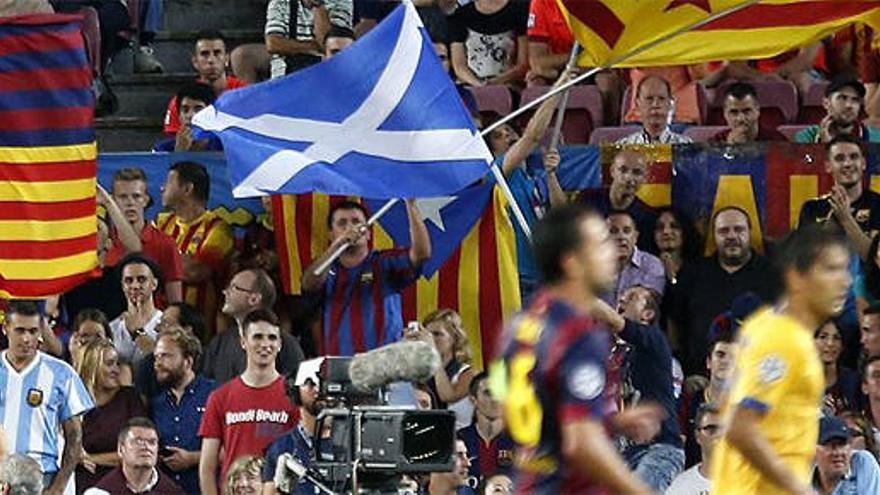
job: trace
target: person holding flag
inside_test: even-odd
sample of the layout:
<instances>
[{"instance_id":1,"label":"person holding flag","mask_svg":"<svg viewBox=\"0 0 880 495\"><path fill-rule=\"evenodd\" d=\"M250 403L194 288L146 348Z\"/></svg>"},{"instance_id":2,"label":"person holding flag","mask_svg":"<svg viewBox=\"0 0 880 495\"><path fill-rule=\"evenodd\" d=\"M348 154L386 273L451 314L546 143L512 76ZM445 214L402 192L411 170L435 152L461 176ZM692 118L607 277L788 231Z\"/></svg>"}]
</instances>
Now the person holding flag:
<instances>
[{"instance_id":1,"label":"person holding flag","mask_svg":"<svg viewBox=\"0 0 880 495\"><path fill-rule=\"evenodd\" d=\"M530 120L521 137L509 123L500 126L489 134L488 139L490 149L495 157L495 162L500 165L515 200L530 226L542 217L548 208L557 207L567 204L567 200L556 174L560 159L558 151L554 149L548 150L544 156L544 173L536 173L527 169L526 160L540 143L551 121L562 94L558 94L543 102ZM514 223L517 246L517 262L520 280L520 291L523 302L538 287L538 270L531 252L529 239L518 223ZM571 79L572 72L564 71L553 87L558 87Z\"/></svg>"},{"instance_id":2,"label":"person holding flag","mask_svg":"<svg viewBox=\"0 0 880 495\"><path fill-rule=\"evenodd\" d=\"M356 202L344 201L331 208L328 218L331 240L329 248L305 270L302 282L303 291L307 293L319 293L324 302L322 333L315 338L321 345L321 354L348 355L367 351L399 340L402 335L403 325L400 292L419 277L423 263L431 257L431 241L425 224L414 200L407 199L406 204L411 240L410 247L376 251L370 247L370 229L367 223L368 213L364 206ZM321 273L316 270L344 244L349 244L340 257Z\"/></svg>"}]
</instances>

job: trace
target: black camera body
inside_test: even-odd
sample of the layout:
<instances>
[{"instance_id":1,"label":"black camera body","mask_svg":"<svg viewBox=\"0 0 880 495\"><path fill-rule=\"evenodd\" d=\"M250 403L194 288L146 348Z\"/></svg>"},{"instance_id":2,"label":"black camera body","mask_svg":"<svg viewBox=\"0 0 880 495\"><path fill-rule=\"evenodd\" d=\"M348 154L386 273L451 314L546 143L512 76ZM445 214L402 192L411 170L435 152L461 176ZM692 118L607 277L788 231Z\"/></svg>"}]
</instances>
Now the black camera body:
<instances>
[{"instance_id":1,"label":"black camera body","mask_svg":"<svg viewBox=\"0 0 880 495\"><path fill-rule=\"evenodd\" d=\"M401 475L407 473L420 473L452 470L454 466L455 413L445 410L418 410L413 407L387 406L387 386L367 394L352 387L348 369L351 358L329 357L322 364L320 372L321 399L327 406L319 413L312 455L313 467L327 485L342 492L396 494Z\"/></svg>"}]
</instances>

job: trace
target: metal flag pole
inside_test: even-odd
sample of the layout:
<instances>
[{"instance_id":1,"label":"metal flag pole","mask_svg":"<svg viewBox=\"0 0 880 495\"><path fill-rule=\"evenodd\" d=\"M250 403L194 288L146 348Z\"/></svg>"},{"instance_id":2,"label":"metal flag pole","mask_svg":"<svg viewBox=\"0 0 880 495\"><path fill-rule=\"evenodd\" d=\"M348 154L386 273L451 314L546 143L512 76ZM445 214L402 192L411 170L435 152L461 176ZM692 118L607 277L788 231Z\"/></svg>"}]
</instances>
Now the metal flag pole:
<instances>
[{"instance_id":1,"label":"metal flag pole","mask_svg":"<svg viewBox=\"0 0 880 495\"><path fill-rule=\"evenodd\" d=\"M562 94L557 110L556 120L550 140L549 149L556 149L560 140L564 118L564 113L566 109L570 93L570 88ZM577 63L577 57L580 51L580 45L576 40L572 46L572 50L566 66L568 70L575 68Z\"/></svg>"},{"instance_id":2,"label":"metal flag pole","mask_svg":"<svg viewBox=\"0 0 880 495\"><path fill-rule=\"evenodd\" d=\"M747 0L740 4L728 8L699 21L683 27L657 39L633 49L610 60L601 66L593 68L563 84L556 87L525 105L508 114L481 131L480 138L485 137L494 130L539 105L546 100L562 92L601 71L614 66L667 41L709 23L757 3L762 0ZM498 165L493 163L491 168L499 187L507 198L512 212L527 238L531 239L531 231L519 206L516 202L504 176ZM323 273L348 247L350 243L344 243L325 262L315 269L315 276ZM380 208L368 221L367 226L371 226L396 203L399 199L391 199Z\"/></svg>"}]
</instances>

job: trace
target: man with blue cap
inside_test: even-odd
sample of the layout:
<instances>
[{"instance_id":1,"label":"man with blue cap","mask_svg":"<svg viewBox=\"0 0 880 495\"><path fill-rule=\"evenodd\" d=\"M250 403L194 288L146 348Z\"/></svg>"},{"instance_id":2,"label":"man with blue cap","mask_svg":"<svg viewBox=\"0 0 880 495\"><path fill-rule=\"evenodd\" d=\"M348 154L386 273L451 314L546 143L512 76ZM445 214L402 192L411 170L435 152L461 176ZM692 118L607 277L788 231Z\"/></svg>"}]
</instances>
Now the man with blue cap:
<instances>
[{"instance_id":1,"label":"man with blue cap","mask_svg":"<svg viewBox=\"0 0 880 495\"><path fill-rule=\"evenodd\" d=\"M813 473L812 484L817 493L834 495L853 494L880 494L880 466L869 452L862 450L853 450L849 442L850 434L845 422L837 417L823 417L820 421L818 445L816 455L816 465Z\"/></svg>"}]
</instances>

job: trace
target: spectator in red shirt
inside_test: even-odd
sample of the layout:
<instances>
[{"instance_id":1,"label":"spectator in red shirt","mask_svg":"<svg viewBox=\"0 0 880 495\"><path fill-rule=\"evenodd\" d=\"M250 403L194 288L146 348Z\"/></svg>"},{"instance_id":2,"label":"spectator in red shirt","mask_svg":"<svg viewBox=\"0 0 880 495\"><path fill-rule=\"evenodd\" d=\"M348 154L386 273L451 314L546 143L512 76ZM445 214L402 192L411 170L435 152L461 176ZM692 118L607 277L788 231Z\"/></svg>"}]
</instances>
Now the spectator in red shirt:
<instances>
[{"instance_id":1,"label":"spectator in red shirt","mask_svg":"<svg viewBox=\"0 0 880 495\"><path fill-rule=\"evenodd\" d=\"M729 128L720 132L711 138L713 142L724 142L730 144L740 144L758 141L785 141L786 137L774 129L767 128L760 125L760 114L761 110L756 91L750 83L740 82L729 85L725 90L725 96L723 104L723 114Z\"/></svg>"},{"instance_id":2,"label":"spectator in red shirt","mask_svg":"<svg viewBox=\"0 0 880 495\"><path fill-rule=\"evenodd\" d=\"M555 0L531 0L530 4L527 30L529 71L526 76L527 85L550 85L557 79L567 64L574 41L572 33ZM616 125L620 112L620 103L624 87L623 82L615 71L602 71L594 76L593 81L602 95L605 125Z\"/></svg>"},{"instance_id":3,"label":"spectator in red shirt","mask_svg":"<svg viewBox=\"0 0 880 495\"><path fill-rule=\"evenodd\" d=\"M181 256L173 239L161 231L153 224L145 220L144 211L149 206L151 199L147 190L148 179L144 171L136 166L117 170L114 174L112 186L112 198L119 207L125 219L139 237L143 254L156 261L161 271L164 281L164 304L182 302L183 265ZM119 227L117 224L113 237L113 244L107 253L105 261L107 266L113 266L130 251L120 239Z\"/></svg>"},{"instance_id":4,"label":"spectator in red shirt","mask_svg":"<svg viewBox=\"0 0 880 495\"><path fill-rule=\"evenodd\" d=\"M191 60L193 66L197 73L197 81L210 85L218 96L227 90L236 89L247 85L247 83L227 73L227 67L229 63L229 58L224 37L219 31L206 30L198 33ZM177 97L173 96L169 102L166 113L164 124L164 130L166 134L176 134L181 126L178 108Z\"/></svg>"},{"instance_id":5,"label":"spectator in red shirt","mask_svg":"<svg viewBox=\"0 0 880 495\"><path fill-rule=\"evenodd\" d=\"M234 459L247 454L260 454L277 437L294 427L298 419L298 412L287 397L284 377L275 368L275 359L281 348L281 336L277 317L269 310L259 309L247 314L242 323L241 345L246 351L247 364L244 373L210 394L198 435L203 438L199 468L201 493L205 495L217 495L218 491L216 471L219 463L221 467L221 479L226 479L228 469Z\"/></svg>"},{"instance_id":6,"label":"spectator in red shirt","mask_svg":"<svg viewBox=\"0 0 880 495\"><path fill-rule=\"evenodd\" d=\"M180 124L180 128L176 135L171 137L166 137L154 144L153 152L194 151L223 151L222 144L215 136L199 139L195 139L192 132L191 123L193 117L199 112L213 103L216 98L213 88L207 84L199 82L188 82L178 90L175 96Z\"/></svg>"}]
</instances>

